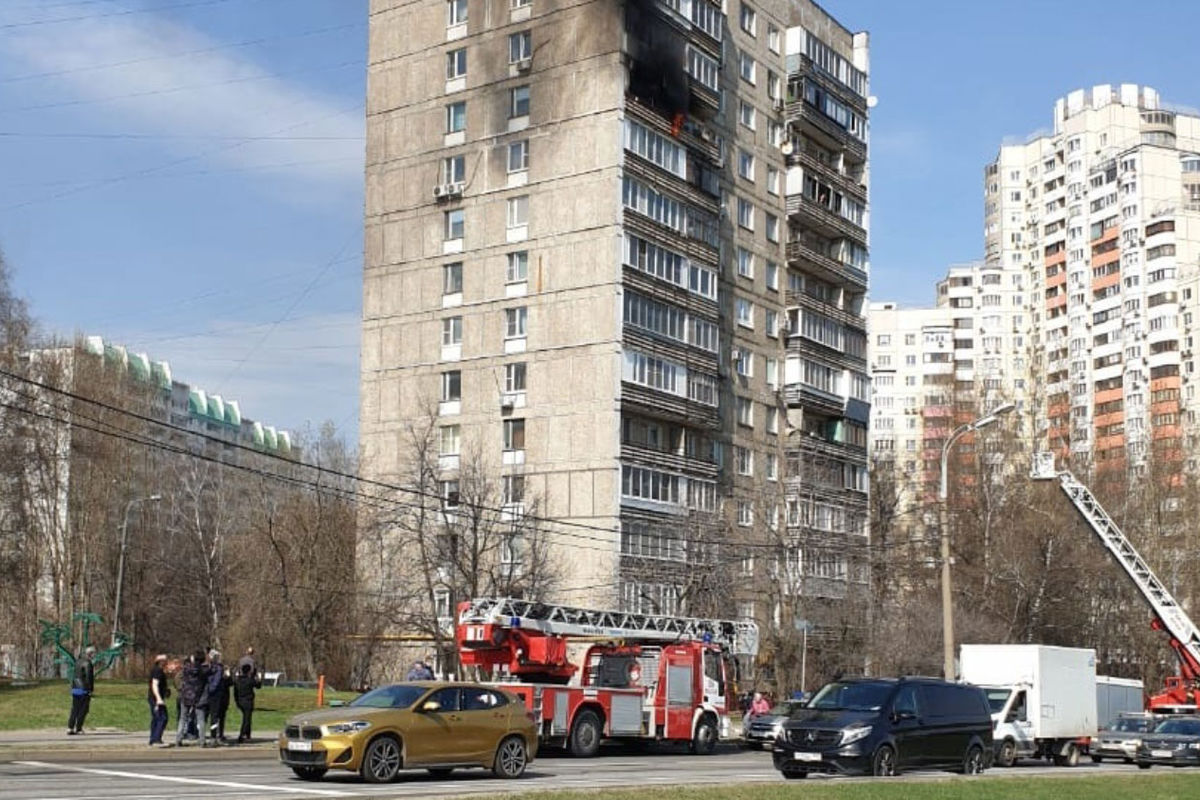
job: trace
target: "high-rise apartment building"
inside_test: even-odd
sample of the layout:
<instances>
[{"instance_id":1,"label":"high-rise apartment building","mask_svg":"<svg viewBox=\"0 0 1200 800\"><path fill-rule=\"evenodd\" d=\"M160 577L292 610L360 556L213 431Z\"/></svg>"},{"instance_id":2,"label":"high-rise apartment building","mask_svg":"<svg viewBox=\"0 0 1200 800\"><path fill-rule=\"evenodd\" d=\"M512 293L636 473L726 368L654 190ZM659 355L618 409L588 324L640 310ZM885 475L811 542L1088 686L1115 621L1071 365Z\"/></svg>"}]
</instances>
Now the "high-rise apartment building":
<instances>
[{"instance_id":1,"label":"high-rise apartment building","mask_svg":"<svg viewBox=\"0 0 1200 800\"><path fill-rule=\"evenodd\" d=\"M866 36L848 32L808 0L627 0L372 0L370 24L366 238L360 433L363 474L400 483L412 456L408 431L424 420L435 426L439 477L449 485L469 458L484 463L523 494L540 496L543 517L584 526L552 531L568 565L559 593L564 599L664 613L697 609L697 581L712 573L767 570L766 559L729 558L731 544L765 541L787 511L788 525L817 525L829 535L864 535L867 390L863 301L866 289ZM726 614L762 614L753 592L721 595ZM835 580L840 569L826 558L812 561Z\"/></svg>"},{"instance_id":2,"label":"high-rise apartment building","mask_svg":"<svg viewBox=\"0 0 1200 800\"><path fill-rule=\"evenodd\" d=\"M1053 133L1035 136L1024 144L1005 146L984 172L986 263L1007 272L1023 269L1027 274L1030 386L1036 445L1098 469L1140 467L1150 458L1173 464L1183 459L1184 426L1194 412L1192 334L1200 240L1200 116L1164 107L1154 89L1126 84L1075 91L1055 104Z\"/></svg>"}]
</instances>

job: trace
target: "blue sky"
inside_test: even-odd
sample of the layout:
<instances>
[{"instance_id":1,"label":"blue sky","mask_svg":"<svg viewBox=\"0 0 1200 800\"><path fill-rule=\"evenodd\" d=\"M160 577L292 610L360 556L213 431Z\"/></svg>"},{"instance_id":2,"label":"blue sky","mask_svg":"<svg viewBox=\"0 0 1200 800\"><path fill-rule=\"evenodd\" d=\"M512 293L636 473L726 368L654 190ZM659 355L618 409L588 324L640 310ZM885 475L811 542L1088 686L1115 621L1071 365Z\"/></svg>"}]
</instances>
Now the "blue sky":
<instances>
[{"instance_id":1,"label":"blue sky","mask_svg":"<svg viewBox=\"0 0 1200 800\"><path fill-rule=\"evenodd\" d=\"M362 151L367 0L0 0L0 246L16 273L17 286L48 330L99 334L171 362L177 377L241 402L245 415L294 430L328 418L353 433L356 415L362 231ZM1155 86L1169 103L1200 106L1200 51L1194 40L1200 9L1191 2L1094 0L1086 4L1064 0L828 0L823 5L851 29L871 31L873 93L880 99L872 118L872 298L919 305L931 301L933 282L948 264L981 255L981 170L1004 140L1050 126L1053 101L1073 89L1100 83L1136 82Z\"/></svg>"}]
</instances>

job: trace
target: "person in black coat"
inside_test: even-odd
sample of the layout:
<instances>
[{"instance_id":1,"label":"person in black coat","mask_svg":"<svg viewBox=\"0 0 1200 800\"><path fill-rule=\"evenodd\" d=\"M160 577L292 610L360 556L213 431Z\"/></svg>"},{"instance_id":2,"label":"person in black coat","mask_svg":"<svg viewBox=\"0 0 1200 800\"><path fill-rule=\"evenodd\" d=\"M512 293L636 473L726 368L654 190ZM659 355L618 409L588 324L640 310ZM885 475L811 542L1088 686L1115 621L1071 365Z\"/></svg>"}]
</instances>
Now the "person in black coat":
<instances>
[{"instance_id":1,"label":"person in black coat","mask_svg":"<svg viewBox=\"0 0 1200 800\"><path fill-rule=\"evenodd\" d=\"M96 652L95 647L88 646L75 664L72 681L72 704L68 722L68 736L83 733L83 725L90 708L90 698L94 690L94 668L93 659Z\"/></svg>"},{"instance_id":2,"label":"person in black coat","mask_svg":"<svg viewBox=\"0 0 1200 800\"><path fill-rule=\"evenodd\" d=\"M194 713L202 746L207 746L208 730L206 719L209 704L208 687L210 672L203 650L198 650L183 669L180 685L180 710L176 741L176 746L181 746L188 728L188 719Z\"/></svg>"},{"instance_id":3,"label":"person in black coat","mask_svg":"<svg viewBox=\"0 0 1200 800\"><path fill-rule=\"evenodd\" d=\"M251 723L255 700L255 690L261 687L261 681L258 677L252 663L242 663L240 672L235 676L233 683L233 693L236 704L242 715L240 732L236 743L251 742Z\"/></svg>"}]
</instances>

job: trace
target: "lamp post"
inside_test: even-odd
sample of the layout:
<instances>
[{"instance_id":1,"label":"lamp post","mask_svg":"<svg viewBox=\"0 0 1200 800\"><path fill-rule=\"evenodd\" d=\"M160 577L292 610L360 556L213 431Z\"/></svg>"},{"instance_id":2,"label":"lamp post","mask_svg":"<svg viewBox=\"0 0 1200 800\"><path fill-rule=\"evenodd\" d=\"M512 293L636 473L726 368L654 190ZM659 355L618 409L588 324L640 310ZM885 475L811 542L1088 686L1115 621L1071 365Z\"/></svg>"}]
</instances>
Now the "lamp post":
<instances>
[{"instance_id":1,"label":"lamp post","mask_svg":"<svg viewBox=\"0 0 1200 800\"><path fill-rule=\"evenodd\" d=\"M162 498L160 494L155 494L145 497L131 499L125 507L121 529L120 547L116 593L113 616L112 641L113 646L117 645L116 636L119 629L119 622L121 609L123 585L123 578L127 547L127 530L129 514L134 505L143 502L159 502Z\"/></svg>"},{"instance_id":2,"label":"lamp post","mask_svg":"<svg viewBox=\"0 0 1200 800\"><path fill-rule=\"evenodd\" d=\"M947 504L947 463L950 450L954 443L962 436L980 429L997 421L999 415L1011 412L1016 408L1012 402L1002 404L983 416L971 422L957 426L943 445L940 464L940 477L938 495L941 556L942 567L941 574L944 658L944 676L946 680L953 680L955 676L954 661L954 643L951 580L950 559L950 537Z\"/></svg>"}]
</instances>

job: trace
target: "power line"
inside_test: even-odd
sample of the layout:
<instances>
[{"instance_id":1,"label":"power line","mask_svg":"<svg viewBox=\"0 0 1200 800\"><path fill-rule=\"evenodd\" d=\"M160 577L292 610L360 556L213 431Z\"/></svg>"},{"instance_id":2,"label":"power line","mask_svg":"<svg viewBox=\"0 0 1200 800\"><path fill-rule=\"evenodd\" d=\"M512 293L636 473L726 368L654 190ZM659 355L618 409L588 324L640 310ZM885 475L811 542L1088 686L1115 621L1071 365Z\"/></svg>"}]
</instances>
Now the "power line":
<instances>
[{"instance_id":1,"label":"power line","mask_svg":"<svg viewBox=\"0 0 1200 800\"><path fill-rule=\"evenodd\" d=\"M226 4L236 0L193 0L189 2L138 9L125 9L118 11L106 12L68 17L0 24L0 30L23 28L37 26L59 24L68 22L87 21L104 18L127 16L141 14Z\"/></svg>"},{"instance_id":2,"label":"power line","mask_svg":"<svg viewBox=\"0 0 1200 800\"><path fill-rule=\"evenodd\" d=\"M55 139L131 140L138 141L145 140L230 141L244 141L248 142L269 141L366 141L364 136L275 136L269 135L257 136L187 134L106 133L37 132L0 131L0 137L10 138ZM49 108L54 106L37 106L32 108ZM126 95L120 97L133 97L142 95ZM6 110L29 110L19 108ZM83 103L91 101L71 101Z\"/></svg>"}]
</instances>

